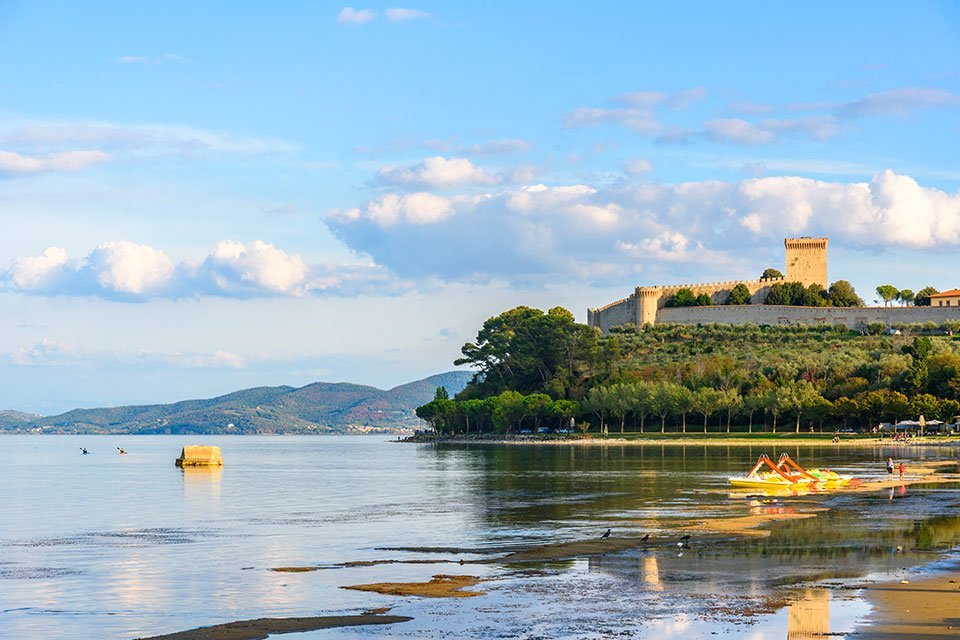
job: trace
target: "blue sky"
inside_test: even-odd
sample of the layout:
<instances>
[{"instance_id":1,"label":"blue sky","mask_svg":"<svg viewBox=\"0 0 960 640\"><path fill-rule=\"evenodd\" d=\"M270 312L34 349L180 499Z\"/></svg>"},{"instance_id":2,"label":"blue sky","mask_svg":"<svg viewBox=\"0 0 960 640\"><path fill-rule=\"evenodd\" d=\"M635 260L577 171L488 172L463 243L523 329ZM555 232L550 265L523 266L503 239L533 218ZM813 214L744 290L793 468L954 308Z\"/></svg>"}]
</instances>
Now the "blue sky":
<instances>
[{"instance_id":1,"label":"blue sky","mask_svg":"<svg viewBox=\"0 0 960 640\"><path fill-rule=\"evenodd\" d=\"M514 305L567 306L583 321L586 309L626 295L635 285L755 277L765 266L782 266L785 235L829 235L831 280L848 278L869 302L877 285L958 287L955 264L960 240L960 6L956 2L740 3L428 3L134 3L0 2L0 328L0 407L43 412L110 403L152 402L213 395L245 386L348 380L386 387L447 369L484 319Z\"/></svg>"}]
</instances>

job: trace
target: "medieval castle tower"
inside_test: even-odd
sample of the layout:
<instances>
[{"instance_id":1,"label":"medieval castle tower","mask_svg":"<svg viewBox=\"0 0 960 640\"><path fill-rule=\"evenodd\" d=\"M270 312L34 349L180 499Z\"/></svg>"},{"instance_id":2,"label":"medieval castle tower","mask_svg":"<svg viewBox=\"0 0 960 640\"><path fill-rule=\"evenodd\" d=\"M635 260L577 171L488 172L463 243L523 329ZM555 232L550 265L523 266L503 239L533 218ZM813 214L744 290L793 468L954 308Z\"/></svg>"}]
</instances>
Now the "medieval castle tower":
<instances>
[{"instance_id":1,"label":"medieval castle tower","mask_svg":"<svg viewBox=\"0 0 960 640\"><path fill-rule=\"evenodd\" d=\"M788 238L784 240L786 256L785 281L790 282L801 282L805 287L813 284L818 284L824 289L828 289L827 264L827 238Z\"/></svg>"}]
</instances>

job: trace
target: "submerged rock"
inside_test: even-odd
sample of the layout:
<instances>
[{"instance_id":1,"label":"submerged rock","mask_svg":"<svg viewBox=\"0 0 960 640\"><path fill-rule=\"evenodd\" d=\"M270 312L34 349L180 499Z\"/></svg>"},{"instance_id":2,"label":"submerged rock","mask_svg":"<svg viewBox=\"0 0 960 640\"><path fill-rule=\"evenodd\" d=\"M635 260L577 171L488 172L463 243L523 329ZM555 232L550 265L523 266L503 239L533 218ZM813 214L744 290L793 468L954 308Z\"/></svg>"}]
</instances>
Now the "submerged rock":
<instances>
[{"instance_id":1,"label":"submerged rock","mask_svg":"<svg viewBox=\"0 0 960 640\"><path fill-rule=\"evenodd\" d=\"M187 445L182 448L181 456L176 461L177 467L198 466L223 466L223 461L220 447L216 446L200 445Z\"/></svg>"}]
</instances>

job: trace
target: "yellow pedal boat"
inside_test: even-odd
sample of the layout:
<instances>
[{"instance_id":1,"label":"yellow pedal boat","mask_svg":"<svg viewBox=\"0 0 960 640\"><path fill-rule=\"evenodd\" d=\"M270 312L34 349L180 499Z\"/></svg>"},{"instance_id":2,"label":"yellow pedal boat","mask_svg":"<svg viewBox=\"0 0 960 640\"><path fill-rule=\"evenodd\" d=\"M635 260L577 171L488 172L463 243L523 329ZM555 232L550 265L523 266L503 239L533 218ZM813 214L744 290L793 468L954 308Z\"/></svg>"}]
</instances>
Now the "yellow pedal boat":
<instances>
[{"instance_id":1,"label":"yellow pedal boat","mask_svg":"<svg viewBox=\"0 0 960 640\"><path fill-rule=\"evenodd\" d=\"M790 458L788 454L782 453L776 464L765 454L761 454L757 462L751 470L744 477L729 477L731 486L745 488L811 488L838 487L843 486L851 482L853 478L849 476L843 476L828 469L816 469L806 470ZM761 471L765 466L767 471Z\"/></svg>"}]
</instances>

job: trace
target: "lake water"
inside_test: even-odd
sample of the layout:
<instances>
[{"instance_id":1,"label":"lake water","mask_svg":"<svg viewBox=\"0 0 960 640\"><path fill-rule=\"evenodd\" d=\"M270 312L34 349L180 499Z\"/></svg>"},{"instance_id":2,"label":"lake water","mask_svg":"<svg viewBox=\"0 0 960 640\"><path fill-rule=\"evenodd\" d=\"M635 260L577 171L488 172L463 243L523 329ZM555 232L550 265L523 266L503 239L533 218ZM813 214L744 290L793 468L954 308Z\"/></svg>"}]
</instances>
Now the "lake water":
<instances>
[{"instance_id":1,"label":"lake water","mask_svg":"<svg viewBox=\"0 0 960 640\"><path fill-rule=\"evenodd\" d=\"M803 624L842 635L869 611L853 590L838 588L860 577L893 578L910 568L935 562L960 544L960 492L946 485L874 494L819 495L758 500L729 492L725 477L746 470L762 449L709 447L508 447L398 444L385 437L183 437L11 436L0 439L0 469L3 485L0 519L0 638L134 638L247 618L351 614L382 606L415 619L401 624L291 634L283 638L498 638L709 637L783 639ZM689 551L673 547L679 526L703 516L732 516L813 505L830 507L815 518L777 523L768 538L692 541ZM597 557L518 565L471 562L532 545L597 538L609 526L617 538L651 532L656 546ZM867 477L884 475L881 462L889 454L913 460L954 459L956 451L940 449L861 450L825 448L788 451L796 458ZM462 599L426 599L344 590L343 586L372 582L428 580L434 574L468 574L488 579L479 586L487 595ZM180 470L173 465L182 444L220 445L226 462L222 470ZM437 563L334 567L308 573L277 573L272 567L329 565L373 560L433 560Z\"/></svg>"}]
</instances>

